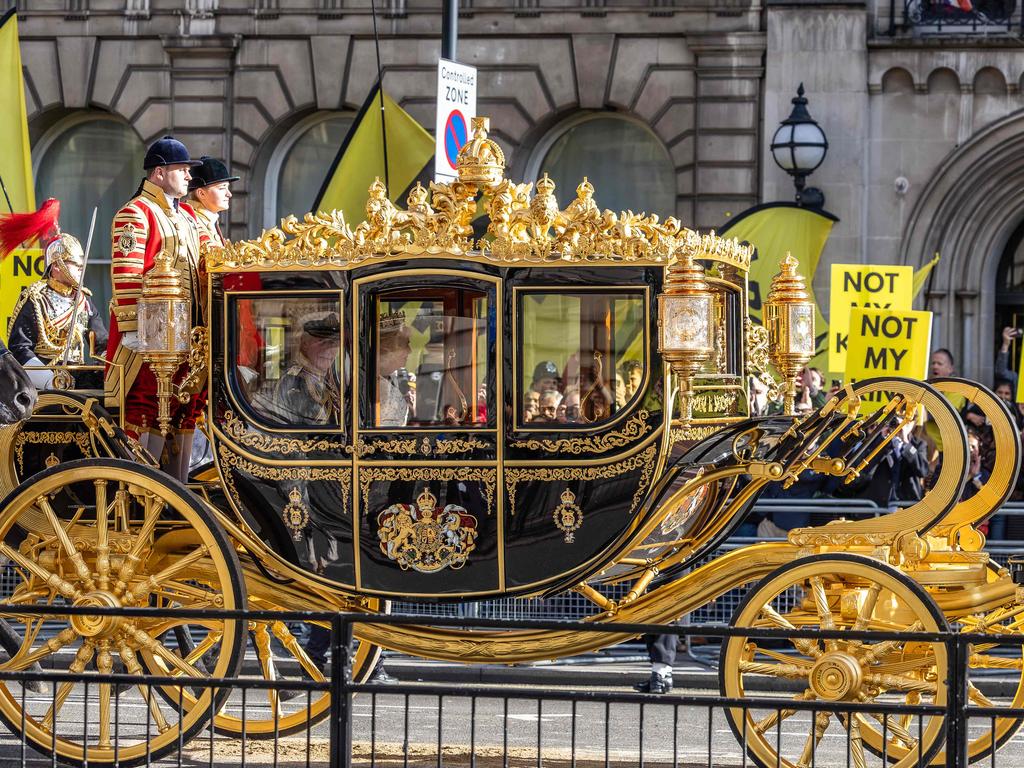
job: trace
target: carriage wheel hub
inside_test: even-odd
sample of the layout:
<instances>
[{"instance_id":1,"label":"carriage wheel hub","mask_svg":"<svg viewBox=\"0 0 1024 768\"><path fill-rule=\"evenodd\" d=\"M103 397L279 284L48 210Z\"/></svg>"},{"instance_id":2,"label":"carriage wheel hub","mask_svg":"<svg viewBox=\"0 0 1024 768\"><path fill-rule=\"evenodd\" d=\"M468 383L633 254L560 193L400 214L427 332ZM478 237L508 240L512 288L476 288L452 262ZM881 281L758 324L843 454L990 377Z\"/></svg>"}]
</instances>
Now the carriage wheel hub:
<instances>
[{"instance_id":1,"label":"carriage wheel hub","mask_svg":"<svg viewBox=\"0 0 1024 768\"><path fill-rule=\"evenodd\" d=\"M115 616L73 615L71 619L71 625L80 636L87 637L107 637L113 634L122 624L124 618ZM74 607L91 608L116 608L121 606L120 601L112 593L98 590L82 596L73 603Z\"/></svg>"},{"instance_id":2,"label":"carriage wheel hub","mask_svg":"<svg viewBox=\"0 0 1024 768\"><path fill-rule=\"evenodd\" d=\"M814 665L810 674L810 685L815 694L822 699L835 701L854 698L856 693L860 690L863 680L862 668L854 656L843 652L832 652L824 655Z\"/></svg>"}]
</instances>

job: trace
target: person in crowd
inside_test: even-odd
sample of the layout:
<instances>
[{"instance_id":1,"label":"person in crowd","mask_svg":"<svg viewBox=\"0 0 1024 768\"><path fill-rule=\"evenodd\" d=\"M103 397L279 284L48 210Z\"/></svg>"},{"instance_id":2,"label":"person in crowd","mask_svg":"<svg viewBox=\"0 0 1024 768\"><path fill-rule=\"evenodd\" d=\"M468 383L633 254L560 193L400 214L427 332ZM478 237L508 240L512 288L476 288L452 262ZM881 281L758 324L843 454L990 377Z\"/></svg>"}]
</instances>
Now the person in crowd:
<instances>
[{"instance_id":1,"label":"person in crowd","mask_svg":"<svg viewBox=\"0 0 1024 768\"><path fill-rule=\"evenodd\" d=\"M556 418L559 423L570 423L574 424L580 422L580 397L579 390L575 388L568 388L558 406L556 414Z\"/></svg>"},{"instance_id":2,"label":"person in crowd","mask_svg":"<svg viewBox=\"0 0 1024 768\"><path fill-rule=\"evenodd\" d=\"M826 394L822 391L824 380L820 371L814 368L804 367L801 372L800 381L800 387L795 404L796 413L806 413L817 410L823 406L827 398Z\"/></svg>"},{"instance_id":3,"label":"person in crowd","mask_svg":"<svg viewBox=\"0 0 1024 768\"><path fill-rule=\"evenodd\" d=\"M929 364L929 378L938 378L951 377L956 375L955 359L950 351L945 348L939 348L931 354Z\"/></svg>"},{"instance_id":4,"label":"person in crowd","mask_svg":"<svg viewBox=\"0 0 1024 768\"><path fill-rule=\"evenodd\" d=\"M760 417L768 415L770 404L768 394L768 385L756 376L749 376L749 393L750 413L751 417Z\"/></svg>"},{"instance_id":5,"label":"person in crowd","mask_svg":"<svg viewBox=\"0 0 1024 768\"><path fill-rule=\"evenodd\" d=\"M962 501L972 498L986 483L991 473L983 467L983 459L982 442L976 429L972 426L968 428L968 440L969 456L967 476L968 479L961 497Z\"/></svg>"},{"instance_id":6,"label":"person in crowd","mask_svg":"<svg viewBox=\"0 0 1024 768\"><path fill-rule=\"evenodd\" d=\"M988 473L992 472L996 458L995 437L993 429L987 420L984 413L980 407L974 404L970 404L962 412L964 420L968 427L978 437L981 462L983 469Z\"/></svg>"},{"instance_id":7,"label":"person in crowd","mask_svg":"<svg viewBox=\"0 0 1024 768\"><path fill-rule=\"evenodd\" d=\"M1007 405L1012 411L1016 411L1015 404L1015 394L1013 384L1009 381L1005 379L997 379L995 383L994 390L995 395Z\"/></svg>"},{"instance_id":8,"label":"person in crowd","mask_svg":"<svg viewBox=\"0 0 1024 768\"><path fill-rule=\"evenodd\" d=\"M538 410L538 414L534 422L553 424L558 422L558 408L562 400L562 396L556 389L549 389L542 392L539 399Z\"/></svg>"},{"instance_id":9,"label":"person in crowd","mask_svg":"<svg viewBox=\"0 0 1024 768\"><path fill-rule=\"evenodd\" d=\"M613 393L616 410L620 409L625 406L628 399L624 380L622 376L617 373L612 382Z\"/></svg>"},{"instance_id":10,"label":"person in crowd","mask_svg":"<svg viewBox=\"0 0 1024 768\"><path fill-rule=\"evenodd\" d=\"M1006 381L1009 385L1012 394L1016 392L1018 375L1010 358L1011 345L1015 339L1020 339L1024 334L1023 330L1012 327L1004 327L1002 331L1000 348L997 353L994 365L994 371L996 379Z\"/></svg>"},{"instance_id":11,"label":"person in crowd","mask_svg":"<svg viewBox=\"0 0 1024 768\"><path fill-rule=\"evenodd\" d=\"M642 383L643 375L643 364L637 360L627 360L621 365L622 374L625 384L625 400L628 401L634 396Z\"/></svg>"},{"instance_id":12,"label":"person in crowd","mask_svg":"<svg viewBox=\"0 0 1024 768\"><path fill-rule=\"evenodd\" d=\"M555 391L557 392L561 390L561 382L557 366L552 361L541 361L535 366L531 386L532 390L542 395L547 391Z\"/></svg>"},{"instance_id":13,"label":"person in crowd","mask_svg":"<svg viewBox=\"0 0 1024 768\"><path fill-rule=\"evenodd\" d=\"M902 427L899 434L891 440L869 469L859 493L860 497L873 500L878 507L893 509L900 506L899 502L918 501L923 497L925 480L930 470L927 453L927 447L923 439L917 435L915 424L911 422Z\"/></svg>"},{"instance_id":14,"label":"person in crowd","mask_svg":"<svg viewBox=\"0 0 1024 768\"><path fill-rule=\"evenodd\" d=\"M523 422L530 422L537 419L539 412L539 405L540 393L530 388L525 394L524 399Z\"/></svg>"}]
</instances>

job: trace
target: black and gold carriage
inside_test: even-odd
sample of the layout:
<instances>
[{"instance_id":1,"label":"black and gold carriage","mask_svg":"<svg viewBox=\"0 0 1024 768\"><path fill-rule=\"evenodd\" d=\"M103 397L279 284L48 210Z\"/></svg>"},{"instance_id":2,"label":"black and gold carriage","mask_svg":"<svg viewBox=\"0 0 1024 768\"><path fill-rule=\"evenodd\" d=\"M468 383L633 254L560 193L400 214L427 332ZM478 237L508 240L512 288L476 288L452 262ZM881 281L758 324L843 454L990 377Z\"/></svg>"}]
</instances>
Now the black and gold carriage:
<instances>
[{"instance_id":1,"label":"black and gold carriage","mask_svg":"<svg viewBox=\"0 0 1024 768\"><path fill-rule=\"evenodd\" d=\"M670 622L737 587L751 587L733 622L745 626L942 630L952 621L971 628L1017 628L1016 590L1008 574L988 560L977 525L999 508L1015 483L1021 452L1010 414L987 390L965 381L872 380L848 386L810 416L791 416L796 375L814 351L813 307L791 258L781 264L759 326L746 313L750 247L683 228L672 218L600 211L586 179L563 209L548 178L522 185L504 178L503 155L481 119L460 157L457 182L413 188L405 210L393 206L379 181L371 189L364 222L352 227L339 212L293 217L256 239L208 252L208 328L171 330L163 361L207 369L207 433L213 457L185 486L162 474L94 393L44 392L33 419L0 433L0 481L8 493L0 520L8 604L385 611L390 598L428 602L547 596L573 589L593 603L592 621ZM7 614L18 643L2 670L59 660L75 673L91 669L192 678L236 674L249 643L264 675L324 676L311 645L318 630L268 621L53 618ZM58 714L76 685L61 685L56 703L24 697L16 684L0 685L0 717L36 747L69 763L137 763L175 748L207 725L252 737L295 731L328 714L328 700L268 696L263 713L240 721L218 691L184 684L139 690L154 730L111 730L116 691L97 683L84 705L95 728L64 727ZM898 431L926 412L942 448L942 467L925 500L894 514L791 531L787 542L750 546L695 566L731 533L766 486L788 487L810 472L850 483L866 472ZM869 701L884 696L942 704L948 660L941 644L796 643L791 654L736 637L723 646L722 690L742 697L753 674L805 680L804 698ZM622 641L620 636L564 631L466 631L425 626L358 625L357 677L368 673L380 648L460 662L517 662L569 655ZM916 724L841 719L859 749L883 752L900 765L940 759L942 719L934 716ZM974 401L993 425L999 458L991 477L971 500L961 502L968 447L956 399ZM752 711L729 714L759 764L803 765L800 753L777 755L766 733L775 720ZM783 414L750 419L749 377L759 377L787 402ZM1003 718L994 732L970 743L973 758L986 754L1020 724ZM979 649L971 664L1003 663ZM830 724L826 717L807 737L814 743Z\"/></svg>"}]
</instances>

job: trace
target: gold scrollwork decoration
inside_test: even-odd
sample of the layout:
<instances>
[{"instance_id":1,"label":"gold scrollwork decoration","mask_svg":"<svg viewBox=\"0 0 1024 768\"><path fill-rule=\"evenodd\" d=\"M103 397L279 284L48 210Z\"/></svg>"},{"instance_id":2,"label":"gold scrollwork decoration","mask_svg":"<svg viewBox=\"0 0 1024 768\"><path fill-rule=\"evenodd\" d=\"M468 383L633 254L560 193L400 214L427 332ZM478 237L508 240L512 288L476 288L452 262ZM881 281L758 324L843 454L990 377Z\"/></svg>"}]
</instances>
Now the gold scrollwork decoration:
<instances>
[{"instance_id":1,"label":"gold scrollwork decoration","mask_svg":"<svg viewBox=\"0 0 1024 768\"><path fill-rule=\"evenodd\" d=\"M406 258L440 253L497 263L636 263L667 264L683 250L691 251L697 258L722 262L747 272L754 248L713 234L701 234L683 227L674 216L661 220L653 214L601 210L596 204L594 187L585 178L576 189L575 198L563 209L557 204L554 182L546 175L537 182L535 195L532 184L517 184L504 177L505 161L501 147L487 135L489 124L485 117L473 119L473 135L461 149L457 162L458 179L450 183L430 183L429 191L417 183L409 193L405 211L390 202L387 188L378 178L370 185L364 221L352 227L340 211L307 213L301 222L292 215L254 240L233 242L207 252L207 265L211 272L227 272L241 269L272 270L348 266L391 257ZM480 202L491 216L486 239L473 240L472 218Z\"/></svg>"},{"instance_id":2,"label":"gold scrollwork decoration","mask_svg":"<svg viewBox=\"0 0 1024 768\"><path fill-rule=\"evenodd\" d=\"M602 453L631 444L651 430L651 426L648 422L649 414L647 410L641 410L625 423L622 429L584 438L578 437L568 437L556 439L537 439L521 440L511 443L511 447L552 452L570 453L574 455Z\"/></svg>"},{"instance_id":3,"label":"gold scrollwork decoration","mask_svg":"<svg viewBox=\"0 0 1024 768\"><path fill-rule=\"evenodd\" d=\"M439 439L434 443L433 450L433 454L446 455L469 452L475 450L483 450L492 447L484 442L473 437L467 439L453 438L443 438Z\"/></svg>"},{"instance_id":4,"label":"gold scrollwork decoration","mask_svg":"<svg viewBox=\"0 0 1024 768\"><path fill-rule=\"evenodd\" d=\"M657 452L657 445L652 445L646 449L624 460L610 464L593 466L589 465L581 466L524 468L505 468L505 480L510 512L515 515L517 488L520 483L539 481L545 482L578 480L611 479L630 472L641 470L637 488L632 498L629 514L634 512L648 490L649 483L654 469Z\"/></svg>"},{"instance_id":5,"label":"gold scrollwork decoration","mask_svg":"<svg viewBox=\"0 0 1024 768\"><path fill-rule=\"evenodd\" d=\"M241 445L265 452L272 453L288 454L312 452L330 452L340 450L346 450L346 445L323 438L300 439L277 437L250 430L231 410L225 411L223 431L232 439Z\"/></svg>"},{"instance_id":6,"label":"gold scrollwork decoration","mask_svg":"<svg viewBox=\"0 0 1024 768\"><path fill-rule=\"evenodd\" d=\"M363 511L369 510L369 496L373 482L459 481L479 482L483 486L486 505L486 514L492 514L497 484L497 470L492 468L470 467L388 467L364 466L360 468L359 480Z\"/></svg>"},{"instance_id":7,"label":"gold scrollwork decoration","mask_svg":"<svg viewBox=\"0 0 1024 768\"><path fill-rule=\"evenodd\" d=\"M746 355L748 368L768 389L768 397L772 400L777 399L781 394L780 383L773 373L770 362L769 347L769 334L767 328L754 322L748 317L745 322L747 344Z\"/></svg>"},{"instance_id":8,"label":"gold scrollwork decoration","mask_svg":"<svg viewBox=\"0 0 1024 768\"><path fill-rule=\"evenodd\" d=\"M39 445L66 445L75 444L85 457L91 456L90 432L56 431L21 431L14 440L14 447L19 473L24 474L24 448L26 444Z\"/></svg>"},{"instance_id":9,"label":"gold scrollwork decoration","mask_svg":"<svg viewBox=\"0 0 1024 768\"><path fill-rule=\"evenodd\" d=\"M352 469L347 467L322 467L266 466L249 460L234 453L224 446L219 446L219 456L221 465L224 469L223 476L228 490L237 503L240 503L232 471L240 471L258 479L278 481L335 481L339 484L343 500L343 513L347 513L350 506L350 489L352 482Z\"/></svg>"},{"instance_id":10,"label":"gold scrollwork decoration","mask_svg":"<svg viewBox=\"0 0 1024 768\"><path fill-rule=\"evenodd\" d=\"M369 456L379 451L383 453L408 455L415 454L417 449L417 443L415 439L393 439L385 440L380 439L367 441L359 440L353 452L359 457Z\"/></svg>"},{"instance_id":11,"label":"gold scrollwork decoration","mask_svg":"<svg viewBox=\"0 0 1024 768\"><path fill-rule=\"evenodd\" d=\"M202 390L206 382L207 371L206 362L209 351L209 340L208 331L205 326L192 327L187 364L187 373L178 386L175 395L181 403L187 403L191 398Z\"/></svg>"}]
</instances>

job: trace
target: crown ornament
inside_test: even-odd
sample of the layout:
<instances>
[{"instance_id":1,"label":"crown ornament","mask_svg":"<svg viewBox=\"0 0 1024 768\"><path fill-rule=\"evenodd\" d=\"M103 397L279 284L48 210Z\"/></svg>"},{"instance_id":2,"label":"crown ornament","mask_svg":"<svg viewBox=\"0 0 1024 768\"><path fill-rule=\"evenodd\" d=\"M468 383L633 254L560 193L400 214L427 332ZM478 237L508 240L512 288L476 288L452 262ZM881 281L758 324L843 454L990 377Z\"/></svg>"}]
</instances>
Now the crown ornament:
<instances>
[{"instance_id":1,"label":"crown ornament","mask_svg":"<svg viewBox=\"0 0 1024 768\"><path fill-rule=\"evenodd\" d=\"M429 517L433 515L437 502L437 498L427 489L425 489L417 498L417 505L422 515Z\"/></svg>"},{"instance_id":2,"label":"crown ornament","mask_svg":"<svg viewBox=\"0 0 1024 768\"><path fill-rule=\"evenodd\" d=\"M379 323L380 331L383 333L395 332L405 325L406 316L404 311L395 311L397 312L387 313L380 316Z\"/></svg>"},{"instance_id":3,"label":"crown ornament","mask_svg":"<svg viewBox=\"0 0 1024 768\"><path fill-rule=\"evenodd\" d=\"M472 117L473 136L459 151L456 164L459 181L465 184L477 186L487 190L492 190L500 184L504 176L505 160L504 153L496 142L488 137L489 125L489 118L485 117Z\"/></svg>"}]
</instances>

